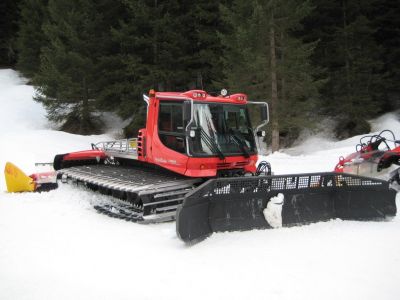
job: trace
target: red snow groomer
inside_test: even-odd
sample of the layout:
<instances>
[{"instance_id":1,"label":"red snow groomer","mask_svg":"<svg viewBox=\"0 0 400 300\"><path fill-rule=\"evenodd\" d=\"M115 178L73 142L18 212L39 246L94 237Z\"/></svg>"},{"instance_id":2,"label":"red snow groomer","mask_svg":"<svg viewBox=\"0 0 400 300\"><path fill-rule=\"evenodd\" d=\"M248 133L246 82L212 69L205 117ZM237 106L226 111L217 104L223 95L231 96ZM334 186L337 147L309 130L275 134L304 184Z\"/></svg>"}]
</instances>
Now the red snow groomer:
<instances>
[{"instance_id":1,"label":"red snow groomer","mask_svg":"<svg viewBox=\"0 0 400 300\"><path fill-rule=\"evenodd\" d=\"M360 143L356 145L356 151L346 157L340 157L339 161L335 168L335 172L341 172L358 175L371 177L386 180L391 184L398 189L400 183L400 179L399 175L400 171L400 140L396 140L394 133L389 130L383 130L378 134L365 136L360 139Z\"/></svg>"},{"instance_id":2,"label":"red snow groomer","mask_svg":"<svg viewBox=\"0 0 400 300\"><path fill-rule=\"evenodd\" d=\"M387 181L341 173L315 173L271 176L270 164L263 162L257 165L260 141L266 133L260 129L268 123L268 105L264 102L250 102L245 94L228 95L224 92L217 96L212 96L201 90L193 90L185 92L156 92L151 90L148 96L143 96L147 106L146 127L140 130L136 139L102 142L92 146L92 150L55 156L54 165L63 181L79 182L92 189L114 197L95 205L96 210L111 216L144 223L176 219L177 235L185 242L198 241L217 231L228 231L298 225L337 218L357 220L385 219L396 214L395 191L390 189Z\"/></svg>"},{"instance_id":3,"label":"red snow groomer","mask_svg":"<svg viewBox=\"0 0 400 300\"><path fill-rule=\"evenodd\" d=\"M215 97L201 90L193 90L185 92L156 92L151 90L148 96L143 96L147 106L146 127L140 130L137 138L97 143L90 150L56 155L53 165L62 181L80 183L91 189L113 197L104 197L95 204L96 210L111 216L142 223L165 221L176 219L177 236L185 242L201 240L214 232L268 228L304 224L336 218L356 220L386 219L396 214L395 191L390 189L387 181L341 173L310 173L272 176L270 165L266 162L258 163L260 143L266 133L260 129L268 123L268 105L264 102L250 102L245 94L228 95L225 91Z\"/></svg>"}]
</instances>

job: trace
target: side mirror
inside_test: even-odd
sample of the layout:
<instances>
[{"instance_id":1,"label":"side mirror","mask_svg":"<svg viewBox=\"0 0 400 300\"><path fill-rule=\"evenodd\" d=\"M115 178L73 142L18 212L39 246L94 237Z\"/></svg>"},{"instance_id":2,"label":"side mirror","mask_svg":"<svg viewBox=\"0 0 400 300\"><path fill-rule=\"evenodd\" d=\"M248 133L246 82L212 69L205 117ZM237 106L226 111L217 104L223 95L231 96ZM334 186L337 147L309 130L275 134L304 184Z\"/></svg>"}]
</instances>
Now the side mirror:
<instances>
[{"instance_id":1,"label":"side mirror","mask_svg":"<svg viewBox=\"0 0 400 300\"><path fill-rule=\"evenodd\" d=\"M266 105L262 105L260 112L261 116L261 120L266 121L268 122L269 120L269 113L268 106L265 102Z\"/></svg>"}]
</instances>

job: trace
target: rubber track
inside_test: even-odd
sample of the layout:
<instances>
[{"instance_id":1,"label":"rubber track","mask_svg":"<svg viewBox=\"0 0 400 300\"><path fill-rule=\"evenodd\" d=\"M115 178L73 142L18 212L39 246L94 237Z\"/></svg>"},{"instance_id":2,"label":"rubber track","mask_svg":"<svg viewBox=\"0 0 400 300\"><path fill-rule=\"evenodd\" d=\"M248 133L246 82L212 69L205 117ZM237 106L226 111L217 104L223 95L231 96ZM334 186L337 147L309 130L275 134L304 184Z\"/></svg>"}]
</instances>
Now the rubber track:
<instances>
[{"instance_id":1,"label":"rubber track","mask_svg":"<svg viewBox=\"0 0 400 300\"><path fill-rule=\"evenodd\" d=\"M96 210L109 216L136 222L150 223L170 220L174 219L173 213L176 209L175 207L183 202L183 196L201 181L201 179L193 179L160 170L152 169L141 167L131 167L99 164L73 167L59 170L59 174L65 179L84 184L86 186L103 194L109 195L119 199L102 205L102 203L93 206Z\"/></svg>"}]
</instances>

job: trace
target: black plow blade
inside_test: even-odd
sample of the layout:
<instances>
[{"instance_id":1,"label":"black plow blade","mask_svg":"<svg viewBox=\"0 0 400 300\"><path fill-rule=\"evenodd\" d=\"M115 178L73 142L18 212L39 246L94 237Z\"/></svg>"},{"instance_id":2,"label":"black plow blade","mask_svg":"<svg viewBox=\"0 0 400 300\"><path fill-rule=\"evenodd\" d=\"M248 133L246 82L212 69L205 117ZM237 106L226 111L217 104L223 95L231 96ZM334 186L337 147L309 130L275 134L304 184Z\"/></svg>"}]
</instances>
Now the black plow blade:
<instances>
[{"instance_id":1,"label":"black plow blade","mask_svg":"<svg viewBox=\"0 0 400 300\"><path fill-rule=\"evenodd\" d=\"M210 236L213 232L238 231L292 226L306 224L338 218L345 220L384 220L396 216L396 191L389 188L388 182L376 179L341 173L314 173L306 174L213 179L206 182L185 196L184 202L178 209L176 215L176 229L178 237L186 243L193 243Z\"/></svg>"}]
</instances>

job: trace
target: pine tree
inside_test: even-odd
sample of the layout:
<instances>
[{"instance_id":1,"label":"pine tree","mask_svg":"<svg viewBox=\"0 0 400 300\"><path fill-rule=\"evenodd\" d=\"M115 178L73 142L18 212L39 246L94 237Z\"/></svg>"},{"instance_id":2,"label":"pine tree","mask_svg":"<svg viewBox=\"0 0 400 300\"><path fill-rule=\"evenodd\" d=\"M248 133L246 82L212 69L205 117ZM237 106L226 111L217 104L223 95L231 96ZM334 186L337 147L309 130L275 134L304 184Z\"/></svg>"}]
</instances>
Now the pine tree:
<instances>
[{"instance_id":1,"label":"pine tree","mask_svg":"<svg viewBox=\"0 0 400 300\"><path fill-rule=\"evenodd\" d=\"M382 78L384 81L384 89L382 97L381 106L385 111L389 110L400 109L400 85L399 87L400 78L400 2L393 0L380 0L374 2L369 18L371 19L373 26L376 30L374 34L375 39L382 48L380 59L384 65L382 72Z\"/></svg>"},{"instance_id":2,"label":"pine tree","mask_svg":"<svg viewBox=\"0 0 400 300\"><path fill-rule=\"evenodd\" d=\"M272 142L272 150L275 151L279 149L280 138L285 137L290 142L297 136L301 128L310 126L310 111L318 96L319 82L314 80L314 75L317 71L310 63L310 59L315 43L303 43L295 34L301 27L301 21L312 11L309 2L291 0L279 1L249 1L235 0L231 9L224 7L225 16L232 29L230 34L224 36L225 44L229 46L225 56L225 70L229 86L236 90L246 91L253 99L270 99Z\"/></svg>"},{"instance_id":3,"label":"pine tree","mask_svg":"<svg viewBox=\"0 0 400 300\"><path fill-rule=\"evenodd\" d=\"M0 3L0 29L0 66L5 66L9 67L15 64L16 56L16 51L15 41L17 33L18 27L18 7L19 1L13 0L2 0Z\"/></svg>"},{"instance_id":4,"label":"pine tree","mask_svg":"<svg viewBox=\"0 0 400 300\"><path fill-rule=\"evenodd\" d=\"M222 25L217 4L206 1L199 1L195 3L186 0L166 1L149 0L145 1L129 0L125 2L127 8L126 15L118 27L113 30L113 41L121 47L118 56L113 55L104 59L114 63L114 67L110 73L115 78L110 78L109 85L104 94L105 103L109 103L107 97L116 99L119 112L125 118L131 117L132 121L125 131L126 135L135 135L138 129L144 125L145 110L143 106L142 94L153 88L159 91L182 91L195 88L203 88L209 90L215 90L215 82L222 79L221 62L219 58L222 53L222 46L216 31Z\"/></svg>"},{"instance_id":5,"label":"pine tree","mask_svg":"<svg viewBox=\"0 0 400 300\"><path fill-rule=\"evenodd\" d=\"M178 55L172 51L171 47L165 49L173 39L167 34L176 34L167 25L172 26L166 22L174 19L169 17L168 12L164 5L159 5L157 1L143 1L131 0L125 2L126 14L120 21L118 26L114 27L112 31L112 41L119 46L117 52L101 58L102 62L108 65L108 71L104 78L106 83L100 95L101 102L105 108L116 110L123 118L131 118L131 122L125 129L125 134L129 136L137 135L137 130L144 126L145 111L142 96L152 88L162 90L165 86L167 80L174 78L173 74L168 73L163 64L172 65L171 60L166 60L167 55L174 57ZM113 107L109 106L112 102Z\"/></svg>"},{"instance_id":6,"label":"pine tree","mask_svg":"<svg viewBox=\"0 0 400 300\"><path fill-rule=\"evenodd\" d=\"M369 18L373 5L373 1L342 0L340 1L315 1L317 7L312 17L306 21L305 30L312 38L319 37L320 41L313 57L313 62L326 70L326 76L330 79L321 91L324 102L322 104L327 114L334 116L339 120L339 126L335 129L339 138L368 132L370 128L366 120L379 112L379 100L384 89L382 78L382 62L380 58L382 48L378 46L374 38L375 30Z\"/></svg>"},{"instance_id":7,"label":"pine tree","mask_svg":"<svg viewBox=\"0 0 400 300\"><path fill-rule=\"evenodd\" d=\"M26 77L31 78L39 71L40 63L40 56L42 47L46 46L48 42L43 30L43 25L46 21L47 17L47 0L22 0L20 4L20 10L19 29L17 41L18 54L17 65L17 69L23 73Z\"/></svg>"},{"instance_id":8,"label":"pine tree","mask_svg":"<svg viewBox=\"0 0 400 300\"><path fill-rule=\"evenodd\" d=\"M209 91L214 91L220 86L223 81L222 62L220 57L223 55L223 46L219 34L217 33L224 30L225 25L220 13L220 6L218 2L204 0L196 1L194 4L193 1L180 0L180 11L176 13L180 24L186 24L178 27L181 35L179 44L183 51L183 56L179 59L182 70L184 76L181 84L181 88L197 88Z\"/></svg>"},{"instance_id":9,"label":"pine tree","mask_svg":"<svg viewBox=\"0 0 400 300\"><path fill-rule=\"evenodd\" d=\"M41 57L40 70L34 78L34 83L37 88L37 95L36 100L44 104L47 110L49 119L60 123L62 130L83 134L98 132L101 128L95 113L97 97L99 90L98 79L101 73L99 68L98 59L104 50L102 46L105 39L104 34L108 33L104 26L102 14L93 3L82 0L50 0L48 6L49 18L43 29L49 44L43 48Z\"/></svg>"}]
</instances>

